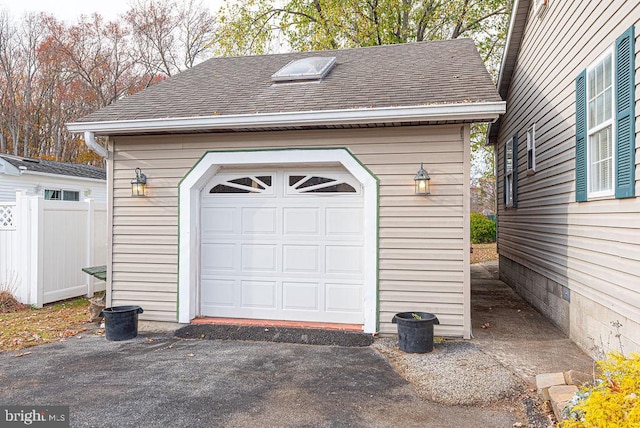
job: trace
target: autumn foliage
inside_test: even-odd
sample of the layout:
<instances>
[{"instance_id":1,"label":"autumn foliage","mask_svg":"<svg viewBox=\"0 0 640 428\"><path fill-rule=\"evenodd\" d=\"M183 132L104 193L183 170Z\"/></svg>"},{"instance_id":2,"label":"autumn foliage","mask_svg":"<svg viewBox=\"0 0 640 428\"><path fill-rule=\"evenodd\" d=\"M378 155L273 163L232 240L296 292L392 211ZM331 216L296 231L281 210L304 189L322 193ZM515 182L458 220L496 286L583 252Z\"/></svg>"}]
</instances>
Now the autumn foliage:
<instances>
[{"instance_id":1,"label":"autumn foliage","mask_svg":"<svg viewBox=\"0 0 640 428\"><path fill-rule=\"evenodd\" d=\"M640 354L632 354L627 357L620 352L609 353L608 358L597 362L600 374L595 386L583 389L579 393L575 405L567 409L570 418L561 424L561 428L598 427L640 427Z\"/></svg>"},{"instance_id":2,"label":"autumn foliage","mask_svg":"<svg viewBox=\"0 0 640 428\"><path fill-rule=\"evenodd\" d=\"M76 22L69 23L56 19L53 15L30 13L16 21L0 6L0 152L22 156L69 162L99 164L101 160L85 148L81 136L71 134L65 129L66 124L124 97L135 93L193 65L211 54L210 46L216 22L210 10L195 0L178 2L174 0L136 0L125 15L114 21L106 21L101 15L80 16Z\"/></svg>"}]
</instances>

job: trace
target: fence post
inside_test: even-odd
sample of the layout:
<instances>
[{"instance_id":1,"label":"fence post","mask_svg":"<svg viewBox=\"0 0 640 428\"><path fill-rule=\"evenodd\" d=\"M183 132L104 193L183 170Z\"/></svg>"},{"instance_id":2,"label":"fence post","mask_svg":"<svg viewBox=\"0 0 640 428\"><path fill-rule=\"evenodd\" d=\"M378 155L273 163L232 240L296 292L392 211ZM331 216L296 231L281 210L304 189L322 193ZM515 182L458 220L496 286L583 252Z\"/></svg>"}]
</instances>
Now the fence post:
<instances>
[{"instance_id":1,"label":"fence post","mask_svg":"<svg viewBox=\"0 0 640 428\"><path fill-rule=\"evenodd\" d=\"M31 304L39 308L43 307L44 301L44 249L45 245L44 240L44 199L40 196L33 196L28 197L31 206L29 223L31 228L30 241L29 256L32 261L29 270L30 272Z\"/></svg>"},{"instance_id":2,"label":"fence post","mask_svg":"<svg viewBox=\"0 0 640 428\"><path fill-rule=\"evenodd\" d=\"M31 304L31 291L30 266L32 262L30 248L31 241L30 236L31 229L30 224L30 211L29 200L24 191L16 191L16 208L14 220L16 229L17 263L16 279L18 286L17 296L19 301L26 304Z\"/></svg>"},{"instance_id":3,"label":"fence post","mask_svg":"<svg viewBox=\"0 0 640 428\"><path fill-rule=\"evenodd\" d=\"M93 265L94 255L94 234L93 232L95 220L95 209L94 200L90 199L85 199L87 219L86 246L86 267L90 267ZM85 273L87 280L87 297L93 297L95 286L95 278L91 275Z\"/></svg>"}]
</instances>

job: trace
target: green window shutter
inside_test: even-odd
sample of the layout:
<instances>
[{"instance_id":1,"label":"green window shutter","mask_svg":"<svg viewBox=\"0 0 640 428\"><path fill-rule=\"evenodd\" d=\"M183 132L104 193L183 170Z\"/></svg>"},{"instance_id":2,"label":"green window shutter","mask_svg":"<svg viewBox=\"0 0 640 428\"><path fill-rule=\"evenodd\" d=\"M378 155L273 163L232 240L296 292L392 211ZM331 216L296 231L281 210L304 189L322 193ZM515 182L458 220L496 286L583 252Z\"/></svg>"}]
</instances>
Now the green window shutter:
<instances>
[{"instance_id":1,"label":"green window shutter","mask_svg":"<svg viewBox=\"0 0 640 428\"><path fill-rule=\"evenodd\" d=\"M586 102L586 69L578 75L575 81L576 88L575 89L576 98L575 103L576 114L575 121L576 132L575 151L575 196L577 202L587 201L587 140L586 136L587 132L586 121L587 121Z\"/></svg>"},{"instance_id":2,"label":"green window shutter","mask_svg":"<svg viewBox=\"0 0 640 428\"><path fill-rule=\"evenodd\" d=\"M503 161L503 202L506 208L508 196L507 193L507 144L504 144Z\"/></svg>"},{"instance_id":3,"label":"green window shutter","mask_svg":"<svg viewBox=\"0 0 640 428\"><path fill-rule=\"evenodd\" d=\"M512 153L513 157L512 161L513 169L513 207L518 207L518 133L516 132L513 137L512 142Z\"/></svg>"},{"instance_id":4,"label":"green window shutter","mask_svg":"<svg viewBox=\"0 0 640 428\"><path fill-rule=\"evenodd\" d=\"M625 33L616 40L615 49L615 87L616 97L615 110L616 136L615 140L616 150L615 193L615 198L627 198L635 196L635 102L635 73L634 26L631 26Z\"/></svg>"}]
</instances>

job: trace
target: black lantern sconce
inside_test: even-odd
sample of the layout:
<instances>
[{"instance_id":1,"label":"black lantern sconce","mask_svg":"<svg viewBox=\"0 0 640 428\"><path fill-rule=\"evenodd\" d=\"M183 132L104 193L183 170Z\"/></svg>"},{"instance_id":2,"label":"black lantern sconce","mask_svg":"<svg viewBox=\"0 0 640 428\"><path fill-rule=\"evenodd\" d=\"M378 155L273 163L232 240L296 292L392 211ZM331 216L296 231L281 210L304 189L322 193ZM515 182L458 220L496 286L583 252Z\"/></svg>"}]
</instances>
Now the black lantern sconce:
<instances>
[{"instance_id":1,"label":"black lantern sconce","mask_svg":"<svg viewBox=\"0 0 640 428\"><path fill-rule=\"evenodd\" d=\"M422 162L420 168L414 178L415 186L415 195L430 195L430 178L427 172L424 168Z\"/></svg>"},{"instance_id":2,"label":"black lantern sconce","mask_svg":"<svg viewBox=\"0 0 640 428\"><path fill-rule=\"evenodd\" d=\"M142 172L140 168L136 168L135 171L136 176L131 182L132 197L142 197L146 196L146 187L147 179L146 175Z\"/></svg>"}]
</instances>

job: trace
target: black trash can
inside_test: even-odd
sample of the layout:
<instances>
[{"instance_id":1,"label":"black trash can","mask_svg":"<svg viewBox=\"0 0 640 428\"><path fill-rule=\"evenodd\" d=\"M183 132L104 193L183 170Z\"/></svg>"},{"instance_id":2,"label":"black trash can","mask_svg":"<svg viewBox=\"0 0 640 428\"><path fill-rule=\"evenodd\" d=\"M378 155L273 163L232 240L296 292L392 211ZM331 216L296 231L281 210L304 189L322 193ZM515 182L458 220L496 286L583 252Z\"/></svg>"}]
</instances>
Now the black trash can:
<instances>
[{"instance_id":1,"label":"black trash can","mask_svg":"<svg viewBox=\"0 0 640 428\"><path fill-rule=\"evenodd\" d=\"M99 315L104 317L106 339L112 341L120 341L132 339L136 337L138 332L138 314L143 313L143 309L138 306L118 306L114 307L106 308Z\"/></svg>"},{"instance_id":2,"label":"black trash can","mask_svg":"<svg viewBox=\"0 0 640 428\"><path fill-rule=\"evenodd\" d=\"M421 312L403 312L395 315L391 321L397 325L398 333L398 343L401 350L408 353L427 353L433 351L433 340L434 324L439 324L439 321L434 314Z\"/></svg>"}]
</instances>

